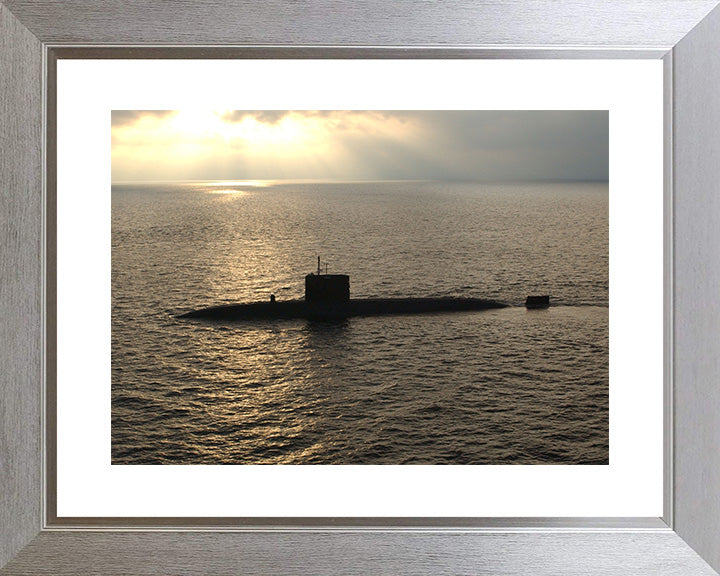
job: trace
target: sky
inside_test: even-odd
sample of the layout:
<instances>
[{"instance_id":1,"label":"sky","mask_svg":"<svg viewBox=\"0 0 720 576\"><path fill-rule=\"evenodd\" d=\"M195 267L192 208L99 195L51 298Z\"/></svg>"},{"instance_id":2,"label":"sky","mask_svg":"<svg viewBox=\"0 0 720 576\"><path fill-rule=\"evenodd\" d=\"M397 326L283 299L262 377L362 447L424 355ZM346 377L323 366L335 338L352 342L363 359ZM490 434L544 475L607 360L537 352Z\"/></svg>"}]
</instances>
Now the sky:
<instances>
[{"instance_id":1,"label":"sky","mask_svg":"<svg viewBox=\"0 0 720 576\"><path fill-rule=\"evenodd\" d=\"M485 181L607 180L609 161L609 124L607 111L255 111L217 110L142 111L114 110L112 114L112 182L190 180L426 180Z\"/></svg>"}]
</instances>

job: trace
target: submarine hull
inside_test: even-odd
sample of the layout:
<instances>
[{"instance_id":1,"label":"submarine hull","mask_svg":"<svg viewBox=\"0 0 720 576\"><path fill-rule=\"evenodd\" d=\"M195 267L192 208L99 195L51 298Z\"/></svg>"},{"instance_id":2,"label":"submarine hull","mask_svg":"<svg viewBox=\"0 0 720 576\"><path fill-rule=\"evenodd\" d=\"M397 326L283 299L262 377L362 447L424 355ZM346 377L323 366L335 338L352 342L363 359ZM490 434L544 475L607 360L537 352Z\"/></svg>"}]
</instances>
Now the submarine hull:
<instances>
[{"instance_id":1,"label":"submarine hull","mask_svg":"<svg viewBox=\"0 0 720 576\"><path fill-rule=\"evenodd\" d=\"M231 321L262 319L289 319L334 320L358 316L398 315L479 310L503 308L508 305L497 301L485 299L444 297L446 298L393 298L371 299L352 299L344 302L324 303L295 300L280 302L262 302L243 304L233 304L210 307L189 312L178 316L177 318Z\"/></svg>"}]
</instances>

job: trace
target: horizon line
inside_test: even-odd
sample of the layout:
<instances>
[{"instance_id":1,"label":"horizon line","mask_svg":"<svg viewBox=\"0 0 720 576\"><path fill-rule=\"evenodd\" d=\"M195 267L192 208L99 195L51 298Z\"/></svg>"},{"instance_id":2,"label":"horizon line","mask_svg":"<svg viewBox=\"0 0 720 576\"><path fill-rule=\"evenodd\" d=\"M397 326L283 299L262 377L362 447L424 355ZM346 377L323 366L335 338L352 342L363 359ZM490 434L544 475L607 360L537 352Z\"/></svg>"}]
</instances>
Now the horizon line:
<instances>
[{"instance_id":1,"label":"horizon line","mask_svg":"<svg viewBox=\"0 0 720 576\"><path fill-rule=\"evenodd\" d=\"M427 182L460 183L502 184L517 183L609 183L609 178L604 179L592 178L556 178L526 180L520 179L485 180L475 179L439 179L389 178L356 179L336 178L231 178L219 178L215 179L191 179L126 180L111 181L111 185L146 184L191 183L216 182L226 182L230 185L249 185L253 183L366 183L389 182Z\"/></svg>"}]
</instances>

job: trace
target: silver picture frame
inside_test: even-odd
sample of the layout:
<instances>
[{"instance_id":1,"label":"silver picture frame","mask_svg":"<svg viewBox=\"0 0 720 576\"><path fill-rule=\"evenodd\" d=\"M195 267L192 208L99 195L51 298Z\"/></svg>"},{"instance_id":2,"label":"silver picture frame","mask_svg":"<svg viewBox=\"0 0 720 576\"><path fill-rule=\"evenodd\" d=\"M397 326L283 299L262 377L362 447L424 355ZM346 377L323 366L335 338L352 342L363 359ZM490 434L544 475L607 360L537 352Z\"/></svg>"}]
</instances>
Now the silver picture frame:
<instances>
[{"instance_id":1,"label":"silver picture frame","mask_svg":"<svg viewBox=\"0 0 720 576\"><path fill-rule=\"evenodd\" d=\"M97 0L0 0L0 451L0 574L446 574L555 574L714 575L720 568L720 351L720 250L720 160L720 9L718 0L620 0L608 3L505 0L459 0L450 4L417 0L357 2L210 0L200 3ZM251 521L200 519L60 519L54 512L54 412L51 378L54 364L52 290L53 251L54 129L54 63L60 58L128 58L662 58L665 75L665 498L662 518L635 518L257 519Z\"/></svg>"}]
</instances>

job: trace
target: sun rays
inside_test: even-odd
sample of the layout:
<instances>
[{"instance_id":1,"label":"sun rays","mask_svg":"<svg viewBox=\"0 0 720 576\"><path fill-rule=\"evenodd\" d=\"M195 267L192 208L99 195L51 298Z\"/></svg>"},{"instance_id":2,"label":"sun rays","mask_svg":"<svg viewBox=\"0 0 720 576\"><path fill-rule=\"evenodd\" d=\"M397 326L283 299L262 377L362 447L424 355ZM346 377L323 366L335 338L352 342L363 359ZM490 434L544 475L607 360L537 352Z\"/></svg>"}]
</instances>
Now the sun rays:
<instances>
[{"instance_id":1,"label":"sun rays","mask_svg":"<svg viewBox=\"0 0 720 576\"><path fill-rule=\"evenodd\" d=\"M187 109L176 111L112 111L112 178L114 182L160 180L465 180L606 180L608 172L608 117L605 111L328 111Z\"/></svg>"},{"instance_id":2,"label":"sun rays","mask_svg":"<svg viewBox=\"0 0 720 576\"><path fill-rule=\"evenodd\" d=\"M374 177L372 167L362 165L375 154L358 153L358 149L369 150L381 142L407 149L413 146L413 139L419 135L418 126L412 121L377 112L183 110L170 112L113 111L113 177L114 181L131 180L150 173L163 179L201 179L211 177L250 180L262 180L284 178L322 178L367 173Z\"/></svg>"}]
</instances>

